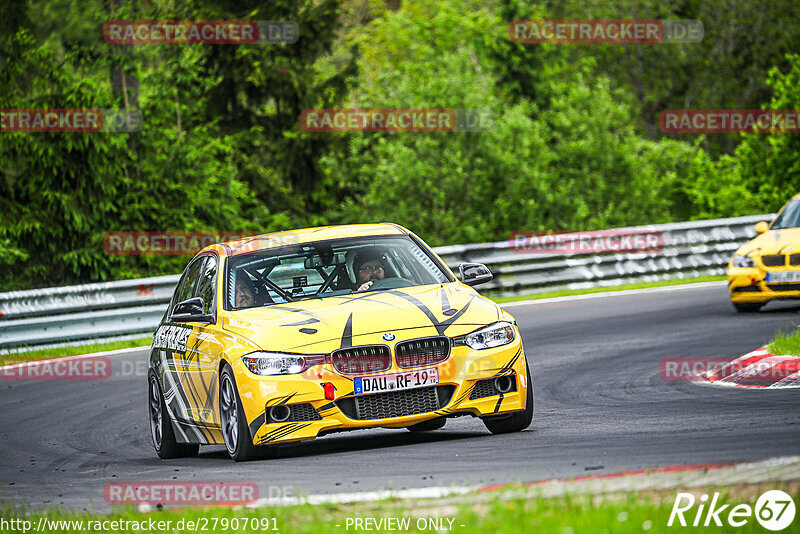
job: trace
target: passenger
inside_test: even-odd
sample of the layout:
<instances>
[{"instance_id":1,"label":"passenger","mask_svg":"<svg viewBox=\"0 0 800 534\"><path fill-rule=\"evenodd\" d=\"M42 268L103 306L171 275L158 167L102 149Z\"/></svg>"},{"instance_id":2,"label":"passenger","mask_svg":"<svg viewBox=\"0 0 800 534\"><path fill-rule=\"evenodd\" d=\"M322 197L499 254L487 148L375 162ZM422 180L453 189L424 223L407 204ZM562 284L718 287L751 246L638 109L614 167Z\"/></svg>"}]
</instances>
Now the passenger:
<instances>
[{"instance_id":1,"label":"passenger","mask_svg":"<svg viewBox=\"0 0 800 534\"><path fill-rule=\"evenodd\" d=\"M250 278L243 269L240 269L237 274L236 283L236 295L235 304L236 308L244 308L253 307L255 304L255 293L252 282Z\"/></svg>"}]
</instances>

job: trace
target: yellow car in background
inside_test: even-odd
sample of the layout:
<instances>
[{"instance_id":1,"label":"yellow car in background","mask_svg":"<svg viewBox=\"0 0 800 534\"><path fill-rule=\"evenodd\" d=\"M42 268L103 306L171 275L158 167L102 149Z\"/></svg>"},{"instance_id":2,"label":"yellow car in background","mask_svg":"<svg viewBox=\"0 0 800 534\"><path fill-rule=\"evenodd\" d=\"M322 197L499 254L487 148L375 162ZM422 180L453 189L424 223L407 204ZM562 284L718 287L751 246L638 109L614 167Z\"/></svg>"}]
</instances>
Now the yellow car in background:
<instances>
[{"instance_id":1,"label":"yellow car in background","mask_svg":"<svg viewBox=\"0 0 800 534\"><path fill-rule=\"evenodd\" d=\"M460 281L429 247L407 229L391 224L312 228L258 236L206 247L186 267L165 316L155 332L150 353L148 399L151 436L157 455L166 458L196 455L202 444L224 444L234 461L269 456L280 443L311 439L333 432L380 427L427 431L442 428L447 418L467 415L481 418L491 433L515 432L529 427L533 417L533 388L520 333L513 317L470 287L493 279L490 270L480 263L460 265Z\"/></svg>"},{"instance_id":2,"label":"yellow car in background","mask_svg":"<svg viewBox=\"0 0 800 534\"><path fill-rule=\"evenodd\" d=\"M755 224L755 230L759 235L738 249L730 261L727 270L729 293L734 306L738 312L756 312L770 300L800 298L800 194L792 198L781 210L771 223L764 221Z\"/></svg>"}]
</instances>

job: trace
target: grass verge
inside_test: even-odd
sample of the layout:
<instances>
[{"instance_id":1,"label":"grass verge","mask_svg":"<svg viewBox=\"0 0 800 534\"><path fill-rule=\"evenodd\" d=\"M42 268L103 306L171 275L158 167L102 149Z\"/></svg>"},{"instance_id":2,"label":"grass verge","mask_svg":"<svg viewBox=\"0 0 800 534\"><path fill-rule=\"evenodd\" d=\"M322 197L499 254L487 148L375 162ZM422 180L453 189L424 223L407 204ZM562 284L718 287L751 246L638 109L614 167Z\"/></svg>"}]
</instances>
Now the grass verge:
<instances>
[{"instance_id":1,"label":"grass verge","mask_svg":"<svg viewBox=\"0 0 800 534\"><path fill-rule=\"evenodd\" d=\"M65 533L80 532L278 532L286 534L318 534L322 532L356 532L370 530L381 532L450 532L458 534L538 532L572 534L602 532L631 532L666 533L681 529L677 522L671 527L667 526L678 490L671 490L661 494L652 492L619 496L605 495L586 495L552 498L531 497L523 493L497 492L493 495L462 496L455 505L451 499L416 501L385 501L370 503L335 505L306 505L250 509L218 508L167 509L143 513L131 507L118 509L106 516L94 516L85 512L52 511L27 515L11 508L0 510L0 515L4 520L19 519L29 521L28 530ZM720 504L730 504L728 511L736 504L754 505L758 492L747 492L745 497L725 487L719 490L706 489L702 492L720 491ZM744 526L736 528L728 527L722 530L740 533L765 531L752 515ZM689 531L697 509L697 505L685 514ZM23 528L14 529L0 520L0 532L19 532ZM796 486L792 489L787 487L796 502L800 502L800 491ZM379 522L393 517L394 523ZM727 512L720 517L724 524Z\"/></svg>"},{"instance_id":2,"label":"grass verge","mask_svg":"<svg viewBox=\"0 0 800 534\"><path fill-rule=\"evenodd\" d=\"M136 347L149 346L152 341L152 337L142 337L142 338L90 345L68 346L55 348L51 348L11 354L0 355L0 365L5 365L47 359L87 354Z\"/></svg>"},{"instance_id":3,"label":"grass verge","mask_svg":"<svg viewBox=\"0 0 800 534\"><path fill-rule=\"evenodd\" d=\"M769 342L768 347L771 353L779 355L791 355L800 356L800 329L792 333L784 332L779 333L773 340Z\"/></svg>"},{"instance_id":4,"label":"grass verge","mask_svg":"<svg viewBox=\"0 0 800 534\"><path fill-rule=\"evenodd\" d=\"M587 294L612 292L626 290L670 286L681 285L695 283L717 281L722 281L727 279L725 275L715 276L706 275L694 278L686 279L665 280L653 282L648 282L625 284L615 286L591 288L574 290L563 290L549 291L535 294L507 297L496 297L488 293L484 295L498 303L504 303L529 300L535 300L556 297Z\"/></svg>"}]
</instances>

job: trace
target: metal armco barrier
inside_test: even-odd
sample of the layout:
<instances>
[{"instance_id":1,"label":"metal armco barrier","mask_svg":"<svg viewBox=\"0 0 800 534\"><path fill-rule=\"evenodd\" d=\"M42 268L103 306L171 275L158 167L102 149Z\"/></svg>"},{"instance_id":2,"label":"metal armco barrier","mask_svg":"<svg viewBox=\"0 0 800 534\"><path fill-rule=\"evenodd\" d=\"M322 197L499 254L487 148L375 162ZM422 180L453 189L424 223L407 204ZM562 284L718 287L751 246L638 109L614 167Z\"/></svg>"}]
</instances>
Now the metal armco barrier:
<instances>
[{"instance_id":1,"label":"metal armco barrier","mask_svg":"<svg viewBox=\"0 0 800 534\"><path fill-rule=\"evenodd\" d=\"M511 251L508 241L491 243L448 246L434 249L452 269L462 262L478 262L488 265L495 277L491 282L480 286L481 291L503 296L522 295L557 289L578 289L671 279L688 278L704 275L722 275L734 251L745 242L756 235L754 228L756 222L774 219L774 214L630 227L615 229L621 231L658 232L663 235L663 250L656 254L632 253L591 255L585 254L535 254Z\"/></svg>"},{"instance_id":2,"label":"metal armco barrier","mask_svg":"<svg viewBox=\"0 0 800 534\"><path fill-rule=\"evenodd\" d=\"M433 250L456 272L462 262L484 262L494 274L494 280L478 288L483 292L503 296L531 294L552 289L578 289L627 283L723 274L733 251L755 235L754 223L773 219L773 214L743 217L634 227L616 230L658 232L663 235L663 249L656 254L632 253L589 255L539 254L512 251L508 241L439 247ZM140 334L144 337L153 331L163 315L167 304L179 279L179 275L166 276L64 287L0 293L0 351L18 347L36 347L46 344L79 342L83 340Z\"/></svg>"},{"instance_id":3,"label":"metal armco barrier","mask_svg":"<svg viewBox=\"0 0 800 534\"><path fill-rule=\"evenodd\" d=\"M180 275L165 276L63 287L0 293L0 349L21 346L39 346L45 344L104 338L140 333L144 337L153 331L163 315Z\"/></svg>"}]
</instances>

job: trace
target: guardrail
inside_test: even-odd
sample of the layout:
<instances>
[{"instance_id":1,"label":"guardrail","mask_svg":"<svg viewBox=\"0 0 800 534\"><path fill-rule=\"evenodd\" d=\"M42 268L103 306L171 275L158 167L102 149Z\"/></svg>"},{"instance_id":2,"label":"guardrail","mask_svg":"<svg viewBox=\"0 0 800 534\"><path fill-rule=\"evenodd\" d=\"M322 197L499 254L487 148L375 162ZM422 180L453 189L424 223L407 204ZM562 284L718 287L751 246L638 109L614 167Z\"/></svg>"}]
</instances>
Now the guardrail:
<instances>
[{"instance_id":1,"label":"guardrail","mask_svg":"<svg viewBox=\"0 0 800 534\"><path fill-rule=\"evenodd\" d=\"M494 279L481 287L481 291L503 296L531 294L552 289L576 289L636 282L723 274L730 256L742 243L756 235L753 226L757 221L773 219L773 214L634 227L614 230L646 232L660 232L663 236L663 249L658 254L632 253L590 255L532 254L512 251L508 241L439 247L433 250L457 273L458 264L465 262L483 262L493 271ZM106 340L144 336L152 332L162 317L180 275L166 276L63 287L0 293L0 352L21 351L48 346L84 343L88 340Z\"/></svg>"}]
</instances>

